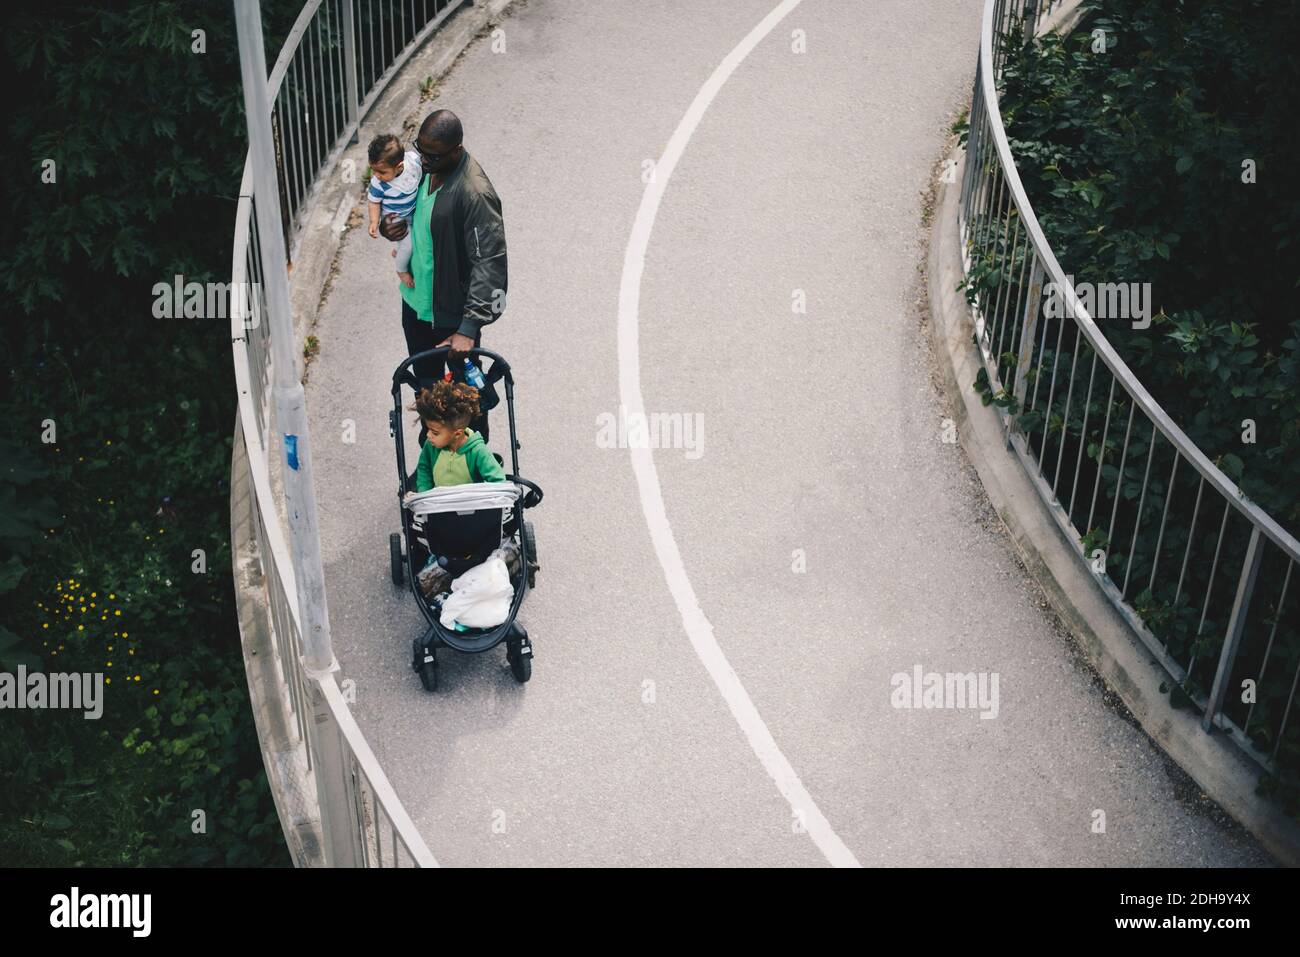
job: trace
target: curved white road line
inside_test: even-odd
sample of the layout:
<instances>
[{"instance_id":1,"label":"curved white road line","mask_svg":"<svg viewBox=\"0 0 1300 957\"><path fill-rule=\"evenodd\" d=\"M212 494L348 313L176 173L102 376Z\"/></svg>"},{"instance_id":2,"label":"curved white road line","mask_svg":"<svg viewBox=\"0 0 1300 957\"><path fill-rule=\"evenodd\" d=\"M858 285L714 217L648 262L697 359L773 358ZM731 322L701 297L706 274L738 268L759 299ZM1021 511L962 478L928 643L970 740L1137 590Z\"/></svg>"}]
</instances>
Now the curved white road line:
<instances>
[{"instance_id":1,"label":"curved white road line","mask_svg":"<svg viewBox=\"0 0 1300 957\"><path fill-rule=\"evenodd\" d=\"M699 606L668 521L655 465L649 448L639 443L630 448L632 465L638 484L642 507L654 547L688 635L698 655L747 738L753 750L792 808L792 822L800 819L820 851L833 866L861 866L855 857L834 832L776 743L714 637L712 627ZM639 299L646 252L660 202L679 158L712 101L735 69L764 37L803 0L783 0L727 55L697 94L670 139L655 169L654 179L643 194L626 250L620 289L618 319L619 392L629 422L643 421L644 407L641 393L638 342Z\"/></svg>"}]
</instances>

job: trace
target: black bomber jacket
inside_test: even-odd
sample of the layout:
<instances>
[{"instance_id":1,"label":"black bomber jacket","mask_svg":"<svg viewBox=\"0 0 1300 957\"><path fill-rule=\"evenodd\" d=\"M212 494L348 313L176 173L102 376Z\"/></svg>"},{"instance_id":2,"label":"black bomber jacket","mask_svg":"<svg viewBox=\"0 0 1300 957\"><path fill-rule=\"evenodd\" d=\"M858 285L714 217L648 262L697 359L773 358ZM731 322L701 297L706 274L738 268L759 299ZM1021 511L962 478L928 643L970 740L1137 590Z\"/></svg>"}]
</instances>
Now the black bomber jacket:
<instances>
[{"instance_id":1,"label":"black bomber jacket","mask_svg":"<svg viewBox=\"0 0 1300 957\"><path fill-rule=\"evenodd\" d=\"M463 150L460 162L447 175L433 205L429 225L433 245L434 271L432 307L436 328L445 329L453 326L462 334L474 338L482 327L498 320L505 310L507 282L507 253L501 201L486 174L467 150ZM420 190L427 190L430 182L427 175L421 181Z\"/></svg>"}]
</instances>

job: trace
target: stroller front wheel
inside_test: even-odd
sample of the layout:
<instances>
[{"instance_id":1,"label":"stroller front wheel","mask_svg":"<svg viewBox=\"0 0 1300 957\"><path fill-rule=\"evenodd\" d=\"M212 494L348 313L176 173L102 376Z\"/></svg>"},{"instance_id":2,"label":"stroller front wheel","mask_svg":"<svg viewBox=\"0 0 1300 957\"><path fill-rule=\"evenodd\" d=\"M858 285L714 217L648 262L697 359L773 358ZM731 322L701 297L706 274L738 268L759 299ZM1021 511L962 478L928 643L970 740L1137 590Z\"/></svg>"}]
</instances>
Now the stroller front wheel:
<instances>
[{"instance_id":1,"label":"stroller front wheel","mask_svg":"<svg viewBox=\"0 0 1300 957\"><path fill-rule=\"evenodd\" d=\"M531 658L526 656L522 657L516 656L510 662L510 666L512 674L516 681L521 684L528 682L531 676Z\"/></svg>"},{"instance_id":2,"label":"stroller front wheel","mask_svg":"<svg viewBox=\"0 0 1300 957\"><path fill-rule=\"evenodd\" d=\"M436 648L432 645L426 645L425 639L417 638L412 640L412 651L413 655L412 668L419 676L424 689L429 692L436 691L438 686L438 664L436 654Z\"/></svg>"},{"instance_id":3,"label":"stroller front wheel","mask_svg":"<svg viewBox=\"0 0 1300 957\"><path fill-rule=\"evenodd\" d=\"M438 687L438 667L436 663L422 663L419 672L422 685L427 692L435 692Z\"/></svg>"},{"instance_id":4,"label":"stroller front wheel","mask_svg":"<svg viewBox=\"0 0 1300 957\"><path fill-rule=\"evenodd\" d=\"M532 648L526 631L522 626L516 625L514 634L507 639L507 658L512 674L517 682L521 684L529 681L531 674Z\"/></svg>"}]
</instances>

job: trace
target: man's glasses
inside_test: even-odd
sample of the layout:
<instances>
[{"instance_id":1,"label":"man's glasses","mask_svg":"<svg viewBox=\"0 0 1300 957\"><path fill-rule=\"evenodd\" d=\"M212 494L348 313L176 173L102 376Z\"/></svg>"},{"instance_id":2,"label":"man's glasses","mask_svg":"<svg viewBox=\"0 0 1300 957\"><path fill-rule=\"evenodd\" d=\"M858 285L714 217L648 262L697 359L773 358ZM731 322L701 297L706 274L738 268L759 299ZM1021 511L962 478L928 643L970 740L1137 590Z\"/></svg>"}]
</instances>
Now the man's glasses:
<instances>
[{"instance_id":1,"label":"man's glasses","mask_svg":"<svg viewBox=\"0 0 1300 957\"><path fill-rule=\"evenodd\" d=\"M416 145L416 151L424 164L433 164L439 162L446 157L452 154L456 150L452 150L441 153L432 153L424 151L417 142Z\"/></svg>"}]
</instances>

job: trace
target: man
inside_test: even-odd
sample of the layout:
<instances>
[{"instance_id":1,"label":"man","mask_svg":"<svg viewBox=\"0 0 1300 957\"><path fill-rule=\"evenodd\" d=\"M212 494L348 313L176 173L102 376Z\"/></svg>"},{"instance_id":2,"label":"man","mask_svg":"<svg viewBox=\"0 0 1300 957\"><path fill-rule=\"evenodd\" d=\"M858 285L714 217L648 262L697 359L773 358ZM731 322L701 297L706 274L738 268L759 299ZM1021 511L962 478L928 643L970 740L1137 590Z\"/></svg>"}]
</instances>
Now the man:
<instances>
[{"instance_id":1,"label":"man","mask_svg":"<svg viewBox=\"0 0 1300 957\"><path fill-rule=\"evenodd\" d=\"M505 309L507 281L507 258L501 200L480 165L464 148L462 123L453 112L442 108L425 117L415 141L424 174L413 215L411 272L416 282L412 289L400 283L403 328L409 355L444 346L450 347L446 360L459 370L469 349L480 345L482 327L497 320ZM443 360L423 360L413 369L422 386L443 377ZM400 240L407 230L403 221L386 216L379 229L386 239ZM470 426L488 440L487 412L482 410ZM471 359L482 368L481 359Z\"/></svg>"}]
</instances>

